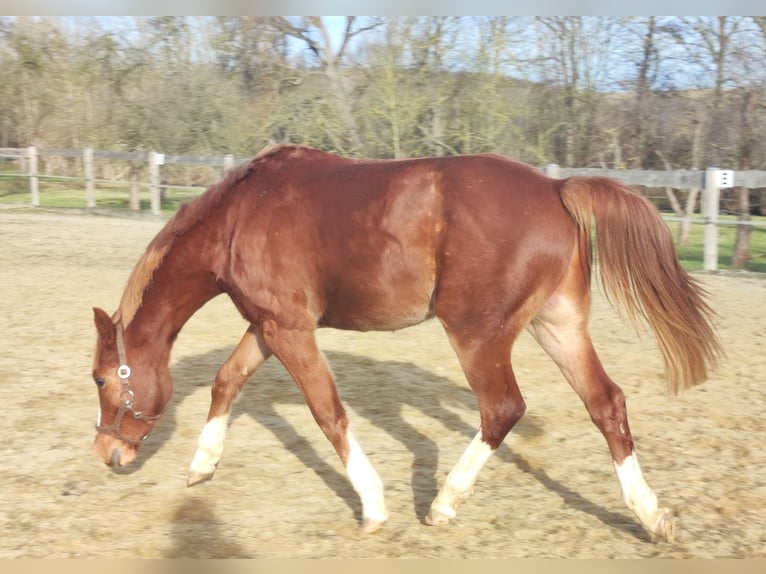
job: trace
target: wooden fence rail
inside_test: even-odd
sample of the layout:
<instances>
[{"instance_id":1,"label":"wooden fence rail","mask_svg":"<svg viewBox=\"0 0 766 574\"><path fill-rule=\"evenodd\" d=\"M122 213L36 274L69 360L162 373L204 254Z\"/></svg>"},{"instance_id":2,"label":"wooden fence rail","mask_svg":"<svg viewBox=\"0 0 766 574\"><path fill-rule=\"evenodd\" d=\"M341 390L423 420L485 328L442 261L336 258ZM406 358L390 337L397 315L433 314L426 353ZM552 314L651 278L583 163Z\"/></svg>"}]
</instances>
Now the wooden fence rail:
<instances>
[{"instance_id":1,"label":"wooden fence rail","mask_svg":"<svg viewBox=\"0 0 766 574\"><path fill-rule=\"evenodd\" d=\"M11 158L19 160L20 168L18 176L28 178L32 205L40 206L39 177L80 180L85 183L86 208L92 209L96 207L95 187L97 182L129 183L131 187L131 208L138 209L137 193L133 190L139 185L148 186L150 193L151 214L159 215L161 211L161 188L194 187L162 184L161 172L162 166L171 164L216 167L224 170L250 158L235 159L230 153L219 157L174 155L164 154L153 151L142 152L99 151L88 148L81 150L42 149L32 146L27 148L0 148L0 158ZM562 168L554 164L544 166L543 171L551 177L561 178L577 175L594 175L614 178L630 185L702 190L702 201L705 229L705 245L704 266L705 270L716 270L718 255L717 227L723 224L759 226L763 223L745 221L727 222L719 220L720 204L720 189L736 186L753 189L766 188L766 171L731 171L708 168L704 170L675 170L661 171L578 168ZM148 183L132 181L98 180L95 176L94 159L147 163L148 171ZM52 176L38 173L38 157L80 158L82 162L82 176ZM700 221L674 217L665 217L670 220Z\"/></svg>"},{"instance_id":2,"label":"wooden fence rail","mask_svg":"<svg viewBox=\"0 0 766 574\"><path fill-rule=\"evenodd\" d=\"M117 183L130 184L132 189L136 186L144 186L149 188L151 209L152 214L159 215L161 211L160 201L162 188L176 187L205 189L204 187L163 185L161 175L161 165L177 164L192 166L219 167L224 170L236 164L236 160L230 153L219 157L203 156L191 156L162 154L154 151L139 152L100 151L87 148L80 150L54 149L40 149L33 146L26 148L0 148L0 158L11 158L18 159L20 163L20 172L16 175L28 178L30 183L31 205L40 206L39 185L39 178L84 181L85 193L85 207L90 210L96 207L95 187L97 183ZM148 182L95 178L95 159L114 161L139 162L146 164L148 171ZM49 175L39 172L38 166L40 157L79 158L82 162L82 174L78 176ZM138 201L131 197L130 205L134 209L138 209Z\"/></svg>"},{"instance_id":3,"label":"wooden fence rail","mask_svg":"<svg viewBox=\"0 0 766 574\"><path fill-rule=\"evenodd\" d=\"M702 189L702 210L704 217L704 244L703 269L714 272L718 267L718 227L723 224L736 225L765 226L761 222L743 221L724 222L719 219L720 209L720 190L737 186L751 189L766 187L766 171L739 171L721 170L715 167L710 167L703 171L687 171L683 170L665 171L593 169L585 168L561 168L553 163L544 167L545 173L552 177L569 177L575 175L594 175L614 178L630 185L638 185L648 187L666 187L680 189ZM698 222L692 219L673 217L665 218L681 221Z\"/></svg>"}]
</instances>

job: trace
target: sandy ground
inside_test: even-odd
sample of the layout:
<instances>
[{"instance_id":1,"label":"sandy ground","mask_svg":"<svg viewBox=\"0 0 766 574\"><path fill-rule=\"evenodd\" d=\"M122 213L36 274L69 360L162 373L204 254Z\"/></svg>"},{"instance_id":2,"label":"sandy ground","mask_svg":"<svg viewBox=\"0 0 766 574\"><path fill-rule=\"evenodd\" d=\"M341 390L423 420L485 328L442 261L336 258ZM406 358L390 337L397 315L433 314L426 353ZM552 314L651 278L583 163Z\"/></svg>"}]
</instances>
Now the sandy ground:
<instances>
[{"instance_id":1,"label":"sandy ground","mask_svg":"<svg viewBox=\"0 0 766 574\"><path fill-rule=\"evenodd\" d=\"M185 477L208 406L210 381L246 326L227 299L217 298L191 319L175 344L172 365L176 391L169 410L130 471L112 472L91 451L97 403L90 372L95 335L91 307L98 304L113 312L133 264L162 223L154 220L0 209L0 317L0 403L4 422L0 451L0 558L29 557L596 557L766 557L766 400L766 278L744 275L703 276L721 318L719 328L729 356L709 382L675 399L665 395L660 358L652 338L631 333L599 295L595 300L592 327L594 340L606 367L627 393L630 419L647 481L677 516L676 543L652 543L622 502L605 442L553 364L526 334L514 348L514 363L528 407L527 415L483 470L472 497L460 509L456 523L440 528L426 526L422 520L436 492L479 424L474 399L437 321L399 332L363 334L325 330L319 341L334 370L356 434L384 480L391 519L375 536L359 533L360 505L336 457L283 368L273 358L253 377L235 408L222 461L213 480L187 490Z\"/></svg>"}]
</instances>

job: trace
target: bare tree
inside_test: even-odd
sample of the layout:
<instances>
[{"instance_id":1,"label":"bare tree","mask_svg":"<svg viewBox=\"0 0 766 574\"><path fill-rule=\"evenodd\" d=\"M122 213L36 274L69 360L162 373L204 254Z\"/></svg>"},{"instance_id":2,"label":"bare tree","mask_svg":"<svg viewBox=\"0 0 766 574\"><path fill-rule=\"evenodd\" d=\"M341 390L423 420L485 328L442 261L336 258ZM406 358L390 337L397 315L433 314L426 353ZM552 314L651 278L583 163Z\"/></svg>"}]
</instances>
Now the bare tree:
<instances>
[{"instance_id":1,"label":"bare tree","mask_svg":"<svg viewBox=\"0 0 766 574\"><path fill-rule=\"evenodd\" d=\"M762 82L739 81L742 86L738 117L738 132L736 155L736 167L740 170L748 170L753 168L753 156L758 143L756 131L757 117L766 107L763 102L764 86ZM753 41L733 50L734 57L739 59L741 68L746 75L753 75L757 78L763 78L766 69L763 65L763 60L766 56L766 17L752 17L751 22L756 25L753 30L754 34L747 34ZM732 267L743 269L750 258L750 242L752 227L748 224L751 219L750 212L750 189L739 186L735 188L738 218L742 225L738 225L732 259ZM750 53L748 49L754 45L760 47L760 53Z\"/></svg>"},{"instance_id":2,"label":"bare tree","mask_svg":"<svg viewBox=\"0 0 766 574\"><path fill-rule=\"evenodd\" d=\"M642 169L647 169L654 163L656 150L654 148L656 136L653 123L654 116L652 112L652 90L659 74L660 58L660 19L654 16L637 19L629 19L624 24L624 29L627 34L634 34L638 42L635 60L636 73L633 87L634 91L634 99L632 112L629 122L629 139L632 143L632 153L633 161Z\"/></svg>"},{"instance_id":3,"label":"bare tree","mask_svg":"<svg viewBox=\"0 0 766 574\"><path fill-rule=\"evenodd\" d=\"M367 45L366 61L368 65L365 71L365 95L362 101L369 130L380 135L375 142L369 142L376 152L385 157L403 158L419 151L418 142L424 139L418 128L418 118L426 107L433 91L425 93L417 87L420 81L417 71L412 68L412 52L417 36L416 28L417 19L409 17L389 18L384 28L381 41Z\"/></svg>"},{"instance_id":4,"label":"bare tree","mask_svg":"<svg viewBox=\"0 0 766 574\"><path fill-rule=\"evenodd\" d=\"M329 30L320 16L308 16L297 21L282 17L271 18L271 24L279 31L304 42L317 61L328 80L335 96L338 113L343 122L353 150L359 153L365 153L366 149L361 136L361 131L353 112L352 88L348 76L342 73L341 66L350 41L355 37L381 25L382 21L378 19L363 23L356 16L347 16L343 35L340 44L337 48L333 47Z\"/></svg>"},{"instance_id":5,"label":"bare tree","mask_svg":"<svg viewBox=\"0 0 766 574\"><path fill-rule=\"evenodd\" d=\"M586 165L599 155L599 150L593 148L597 141L596 128L600 112L598 91L609 81L609 56L612 44L619 36L611 30L617 23L614 19L579 16L537 17L537 53L536 70L544 83L554 86L560 90L560 105L562 113L556 120L559 126L559 138L555 141L556 153L567 166Z\"/></svg>"},{"instance_id":6,"label":"bare tree","mask_svg":"<svg viewBox=\"0 0 766 574\"><path fill-rule=\"evenodd\" d=\"M3 95L1 106L3 116L7 117L10 125L6 126L6 139L22 145L43 144L53 138L60 137L61 133L51 134L60 112L59 103L62 85L66 78L66 61L63 57L68 52L68 40L54 18L20 17L14 21L8 22L3 31L2 39L7 56L0 70Z\"/></svg>"},{"instance_id":7,"label":"bare tree","mask_svg":"<svg viewBox=\"0 0 766 574\"><path fill-rule=\"evenodd\" d=\"M727 166L747 169L751 162L753 123L757 102L756 92L749 78L753 64L764 57L755 55L753 48L758 42L749 19L738 16L699 17L680 18L667 28L683 51L682 66L693 73L696 80L689 74L687 78L697 89L709 91L709 97L699 99L698 112L694 119L693 167L697 167L697 158L709 165ZM734 267L743 267L748 258L750 230L749 225L742 225L738 228L733 260ZM749 190L742 188L735 188L740 219L745 223L749 218Z\"/></svg>"}]
</instances>

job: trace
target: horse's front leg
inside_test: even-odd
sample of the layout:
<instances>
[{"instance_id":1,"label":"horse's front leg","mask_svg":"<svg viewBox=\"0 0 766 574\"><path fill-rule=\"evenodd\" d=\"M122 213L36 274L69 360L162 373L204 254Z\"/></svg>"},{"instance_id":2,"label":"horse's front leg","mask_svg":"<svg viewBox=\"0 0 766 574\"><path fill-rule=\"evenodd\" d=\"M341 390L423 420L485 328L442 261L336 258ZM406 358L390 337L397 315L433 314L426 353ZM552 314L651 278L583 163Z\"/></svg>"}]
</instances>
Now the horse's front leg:
<instances>
[{"instance_id":1,"label":"horse's front leg","mask_svg":"<svg viewBox=\"0 0 766 574\"><path fill-rule=\"evenodd\" d=\"M271 355L271 351L264 341L260 327L251 325L245 333L237 346L217 373L212 389L212 398L207 421L200 435L197 448L188 473L187 486L192 486L212 478L223 451L223 445L231 409L233 403L240 394L245 382L263 363Z\"/></svg>"},{"instance_id":2,"label":"horse's front leg","mask_svg":"<svg viewBox=\"0 0 766 574\"><path fill-rule=\"evenodd\" d=\"M349 421L337 392L334 378L325 358L318 348L312 329L283 327L274 320L266 320L263 327L266 341L298 385L315 420L335 449L345 467L351 484L361 498L363 519L362 530L369 533L377 531L389 519L385 505L382 481L348 427Z\"/></svg>"}]
</instances>

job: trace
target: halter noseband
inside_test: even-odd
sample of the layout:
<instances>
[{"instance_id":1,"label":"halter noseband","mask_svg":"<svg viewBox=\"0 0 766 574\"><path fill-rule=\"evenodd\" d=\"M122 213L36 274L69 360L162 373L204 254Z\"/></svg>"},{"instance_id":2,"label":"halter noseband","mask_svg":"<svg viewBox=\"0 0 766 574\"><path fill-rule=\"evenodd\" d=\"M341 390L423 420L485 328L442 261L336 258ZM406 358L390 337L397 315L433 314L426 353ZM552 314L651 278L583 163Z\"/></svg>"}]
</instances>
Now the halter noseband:
<instances>
[{"instance_id":1,"label":"halter noseband","mask_svg":"<svg viewBox=\"0 0 766 574\"><path fill-rule=\"evenodd\" d=\"M121 381L120 402L114 421L108 426L97 424L96 429L98 433L113 436L124 442L137 446L148 437L148 434L137 440L126 437L120 433L120 426L125 413L129 411L135 419L147 422L153 422L159 419L162 415L148 416L135 408L135 394L130 388L130 381L131 369L127 364L122 325L119 320L115 325L117 350L120 364L117 370L117 374Z\"/></svg>"}]
</instances>

